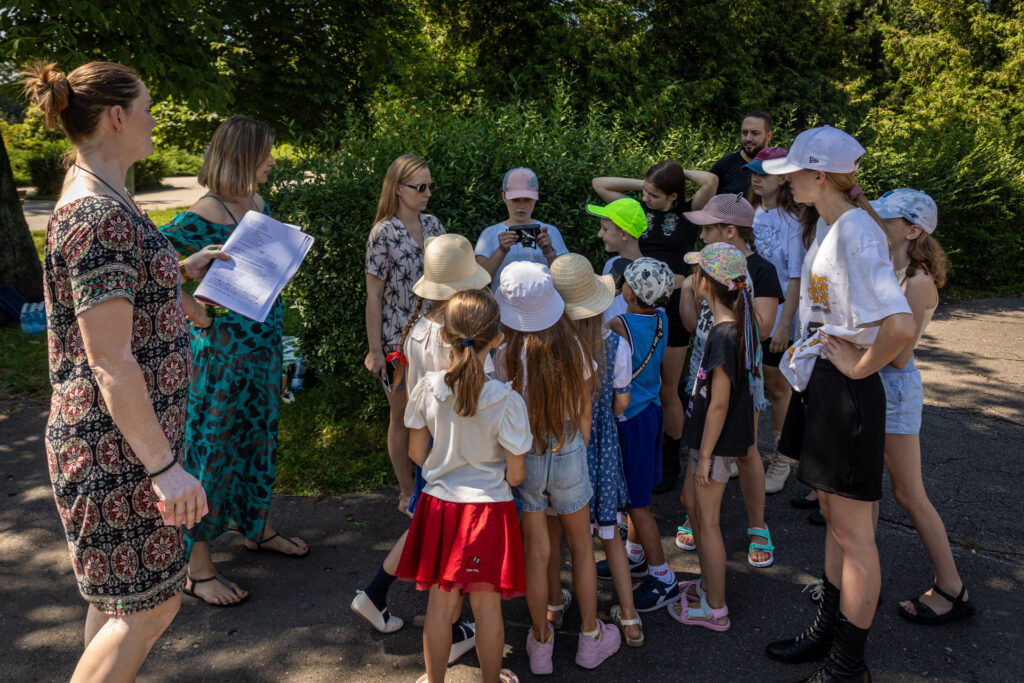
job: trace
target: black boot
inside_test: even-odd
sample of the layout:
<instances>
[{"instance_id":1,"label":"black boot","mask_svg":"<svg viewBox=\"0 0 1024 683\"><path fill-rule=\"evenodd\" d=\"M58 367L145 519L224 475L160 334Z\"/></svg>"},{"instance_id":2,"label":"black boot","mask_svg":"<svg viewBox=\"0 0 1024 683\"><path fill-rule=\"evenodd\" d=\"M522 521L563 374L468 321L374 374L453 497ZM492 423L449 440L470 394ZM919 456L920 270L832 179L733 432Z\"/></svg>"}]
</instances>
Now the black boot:
<instances>
[{"instance_id":1,"label":"black boot","mask_svg":"<svg viewBox=\"0 0 1024 683\"><path fill-rule=\"evenodd\" d=\"M679 453L680 449L681 439L672 439L665 435L662 444L663 449L662 458L662 477L660 483L656 485L652 488L652 493L657 494L665 493L673 490L681 470Z\"/></svg>"},{"instance_id":2,"label":"black boot","mask_svg":"<svg viewBox=\"0 0 1024 683\"><path fill-rule=\"evenodd\" d=\"M833 644L824 663L813 675L805 679L800 683L871 683L871 677L863 658L865 644L868 633L868 629L861 629L855 626L839 613L837 619L836 632Z\"/></svg>"},{"instance_id":3,"label":"black boot","mask_svg":"<svg viewBox=\"0 0 1024 683\"><path fill-rule=\"evenodd\" d=\"M777 641L769 644L766 648L766 654L772 659L787 663L802 663L823 659L829 654L836 632L836 621L839 607L840 591L823 576L823 591L816 618L810 627L794 638Z\"/></svg>"}]
</instances>

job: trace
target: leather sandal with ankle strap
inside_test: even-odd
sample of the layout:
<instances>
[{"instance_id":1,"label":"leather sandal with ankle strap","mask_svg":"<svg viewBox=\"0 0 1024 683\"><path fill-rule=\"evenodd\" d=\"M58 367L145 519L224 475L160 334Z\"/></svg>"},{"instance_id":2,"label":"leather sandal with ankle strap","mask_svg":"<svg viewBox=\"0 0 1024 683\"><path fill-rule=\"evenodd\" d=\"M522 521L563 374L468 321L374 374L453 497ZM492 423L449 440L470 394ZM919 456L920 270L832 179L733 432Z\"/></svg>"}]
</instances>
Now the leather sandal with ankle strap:
<instances>
[{"instance_id":1,"label":"leather sandal with ankle strap","mask_svg":"<svg viewBox=\"0 0 1024 683\"><path fill-rule=\"evenodd\" d=\"M974 605L963 599L966 592L966 587L963 583L960 592L954 597L941 589L936 584L931 588L935 593L952 604L950 611L938 615L933 609L916 597L909 600L913 605L916 613L911 612L900 605L898 612L899 616L914 623L929 625L939 625L964 619L974 614L975 610Z\"/></svg>"}]
</instances>

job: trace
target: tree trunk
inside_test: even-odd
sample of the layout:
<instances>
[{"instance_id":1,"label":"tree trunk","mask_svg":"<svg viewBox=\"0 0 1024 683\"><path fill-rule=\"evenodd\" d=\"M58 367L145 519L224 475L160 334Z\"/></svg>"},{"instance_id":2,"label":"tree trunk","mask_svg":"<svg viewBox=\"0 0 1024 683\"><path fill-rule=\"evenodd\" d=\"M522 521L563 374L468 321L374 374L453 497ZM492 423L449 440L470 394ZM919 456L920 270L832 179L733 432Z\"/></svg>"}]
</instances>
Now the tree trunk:
<instances>
[{"instance_id":1,"label":"tree trunk","mask_svg":"<svg viewBox=\"0 0 1024 683\"><path fill-rule=\"evenodd\" d=\"M13 174L2 136L0 134L0 246L0 285L12 285L30 302L41 301L43 297L43 285L42 270L28 226L23 214L15 184Z\"/></svg>"}]
</instances>

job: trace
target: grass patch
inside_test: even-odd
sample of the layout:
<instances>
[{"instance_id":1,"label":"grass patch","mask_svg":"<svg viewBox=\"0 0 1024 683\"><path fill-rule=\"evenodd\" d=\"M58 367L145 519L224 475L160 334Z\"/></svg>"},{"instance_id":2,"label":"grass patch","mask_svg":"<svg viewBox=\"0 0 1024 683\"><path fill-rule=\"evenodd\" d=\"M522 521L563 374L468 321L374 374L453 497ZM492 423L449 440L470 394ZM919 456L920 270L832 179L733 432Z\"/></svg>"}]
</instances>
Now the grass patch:
<instances>
[{"instance_id":1,"label":"grass patch","mask_svg":"<svg viewBox=\"0 0 1024 683\"><path fill-rule=\"evenodd\" d=\"M0 327L0 389L6 398L13 399L32 397L47 399L52 391L49 382L46 335L26 335L17 325L3 324Z\"/></svg>"},{"instance_id":2,"label":"grass patch","mask_svg":"<svg viewBox=\"0 0 1024 683\"><path fill-rule=\"evenodd\" d=\"M148 215L155 225L160 226L164 225L170 222L173 217L178 214L187 210L189 207L179 207L175 208L147 211Z\"/></svg>"},{"instance_id":3,"label":"grass patch","mask_svg":"<svg viewBox=\"0 0 1024 683\"><path fill-rule=\"evenodd\" d=\"M44 255L46 239L46 230L39 230L37 231L30 231L36 251L40 261L44 261Z\"/></svg>"},{"instance_id":4,"label":"grass patch","mask_svg":"<svg viewBox=\"0 0 1024 683\"><path fill-rule=\"evenodd\" d=\"M300 393L294 403L281 405L275 494L318 496L356 491L374 490L394 484L395 480L386 449L387 417L368 417L360 414L358 402L328 378Z\"/></svg>"}]
</instances>

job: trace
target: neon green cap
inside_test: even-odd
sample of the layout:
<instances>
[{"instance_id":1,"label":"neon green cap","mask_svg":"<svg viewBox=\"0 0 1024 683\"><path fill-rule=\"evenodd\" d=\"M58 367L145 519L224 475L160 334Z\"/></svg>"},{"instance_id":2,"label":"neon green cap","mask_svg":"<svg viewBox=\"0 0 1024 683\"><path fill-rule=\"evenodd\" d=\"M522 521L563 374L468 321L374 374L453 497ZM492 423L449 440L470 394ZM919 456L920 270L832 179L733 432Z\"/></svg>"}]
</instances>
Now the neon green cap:
<instances>
[{"instance_id":1,"label":"neon green cap","mask_svg":"<svg viewBox=\"0 0 1024 683\"><path fill-rule=\"evenodd\" d=\"M640 238L648 228L646 216L640 203L632 198L621 198L603 206L588 204L586 208L587 212L593 215L610 219L616 225L628 234L636 238Z\"/></svg>"}]
</instances>

